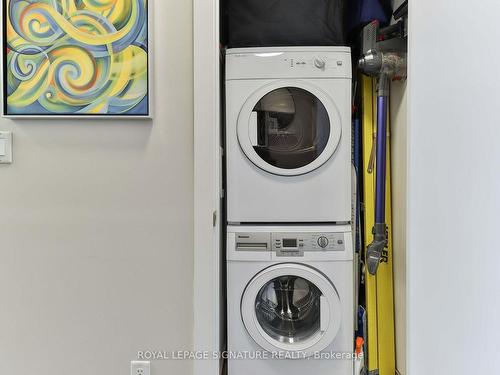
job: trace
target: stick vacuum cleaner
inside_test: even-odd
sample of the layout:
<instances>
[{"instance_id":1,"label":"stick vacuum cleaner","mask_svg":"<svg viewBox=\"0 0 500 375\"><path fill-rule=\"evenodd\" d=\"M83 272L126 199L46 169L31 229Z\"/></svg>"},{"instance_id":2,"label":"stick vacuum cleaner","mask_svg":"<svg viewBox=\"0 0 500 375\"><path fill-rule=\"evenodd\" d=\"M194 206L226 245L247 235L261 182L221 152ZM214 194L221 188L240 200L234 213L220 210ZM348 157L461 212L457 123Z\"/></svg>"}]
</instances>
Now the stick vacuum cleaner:
<instances>
[{"instance_id":1,"label":"stick vacuum cleaner","mask_svg":"<svg viewBox=\"0 0 500 375\"><path fill-rule=\"evenodd\" d=\"M407 75L406 22L407 9L399 16L401 20L394 25L381 30L377 21L372 22L363 29L363 54L359 62L359 69L365 74L377 78L377 127L376 150L376 183L375 206L375 224L373 230L373 242L368 246L366 255L367 269L370 274L375 275L382 260L388 243L388 228L386 222L386 185L387 163L387 129L390 87L391 81L405 79Z\"/></svg>"}]
</instances>

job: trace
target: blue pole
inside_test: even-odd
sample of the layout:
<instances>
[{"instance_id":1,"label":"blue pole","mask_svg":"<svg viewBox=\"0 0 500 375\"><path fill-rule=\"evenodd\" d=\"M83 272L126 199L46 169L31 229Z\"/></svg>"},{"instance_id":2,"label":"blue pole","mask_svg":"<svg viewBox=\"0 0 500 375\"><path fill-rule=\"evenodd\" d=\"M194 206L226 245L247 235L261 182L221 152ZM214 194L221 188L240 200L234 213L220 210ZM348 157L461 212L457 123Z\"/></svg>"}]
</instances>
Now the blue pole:
<instances>
[{"instance_id":1,"label":"blue pole","mask_svg":"<svg viewBox=\"0 0 500 375\"><path fill-rule=\"evenodd\" d=\"M376 173L375 210L375 224L373 230L374 241L368 246L366 255L368 272L374 276L383 257L383 253L388 241L387 234L387 226L385 222L386 216L385 208L386 198L387 156L387 127L390 81L387 75L381 74L378 85L377 112L376 164Z\"/></svg>"},{"instance_id":2,"label":"blue pole","mask_svg":"<svg viewBox=\"0 0 500 375\"><path fill-rule=\"evenodd\" d=\"M388 102L389 98L386 96L379 96L377 102L377 145L376 168L376 191L375 214L375 223L381 224L385 222L386 183L387 167L387 128Z\"/></svg>"}]
</instances>

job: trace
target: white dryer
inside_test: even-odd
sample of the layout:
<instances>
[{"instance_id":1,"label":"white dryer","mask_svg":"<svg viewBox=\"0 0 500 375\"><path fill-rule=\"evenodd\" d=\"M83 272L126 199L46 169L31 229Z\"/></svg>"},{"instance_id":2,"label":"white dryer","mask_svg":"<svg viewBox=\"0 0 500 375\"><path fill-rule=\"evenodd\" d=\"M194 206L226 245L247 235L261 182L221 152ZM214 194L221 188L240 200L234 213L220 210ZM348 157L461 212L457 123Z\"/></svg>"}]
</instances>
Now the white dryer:
<instances>
[{"instance_id":1,"label":"white dryer","mask_svg":"<svg viewBox=\"0 0 500 375\"><path fill-rule=\"evenodd\" d=\"M351 60L350 49L346 47L283 47L281 48L235 49L227 50L226 65L227 218L229 223L292 223L312 222L339 223L351 221Z\"/></svg>"},{"instance_id":2,"label":"white dryer","mask_svg":"<svg viewBox=\"0 0 500 375\"><path fill-rule=\"evenodd\" d=\"M229 226L227 233L227 246L228 370L229 375L301 375L305 374L324 375L353 375L352 357L354 341L354 289L352 232L349 226L322 226Z\"/></svg>"}]
</instances>

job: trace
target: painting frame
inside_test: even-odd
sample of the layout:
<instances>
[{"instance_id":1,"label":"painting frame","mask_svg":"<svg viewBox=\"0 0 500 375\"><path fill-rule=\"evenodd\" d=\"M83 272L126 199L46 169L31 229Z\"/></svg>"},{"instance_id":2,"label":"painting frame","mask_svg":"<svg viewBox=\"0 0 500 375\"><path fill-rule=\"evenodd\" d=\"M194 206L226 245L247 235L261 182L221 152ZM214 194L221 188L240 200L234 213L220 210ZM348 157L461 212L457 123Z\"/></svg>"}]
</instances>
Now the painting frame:
<instances>
[{"instance_id":1,"label":"painting frame","mask_svg":"<svg viewBox=\"0 0 500 375\"><path fill-rule=\"evenodd\" d=\"M6 25L7 0L1 0L0 13L1 42L2 48L0 54L0 79L1 83L0 96L0 114L2 118L11 119L38 119L42 120L46 119L51 120L66 119L87 120L85 119L114 120L118 119L123 120L153 120L154 98L153 62L154 50L153 45L154 41L153 36L153 14L154 0L146 0L146 14L147 18L146 22L147 34L147 90L146 94L147 96L146 113L142 114L114 113L110 114L58 113L36 114L24 113L26 114L13 114L7 112L7 71L5 67L7 59L7 23Z\"/></svg>"}]
</instances>

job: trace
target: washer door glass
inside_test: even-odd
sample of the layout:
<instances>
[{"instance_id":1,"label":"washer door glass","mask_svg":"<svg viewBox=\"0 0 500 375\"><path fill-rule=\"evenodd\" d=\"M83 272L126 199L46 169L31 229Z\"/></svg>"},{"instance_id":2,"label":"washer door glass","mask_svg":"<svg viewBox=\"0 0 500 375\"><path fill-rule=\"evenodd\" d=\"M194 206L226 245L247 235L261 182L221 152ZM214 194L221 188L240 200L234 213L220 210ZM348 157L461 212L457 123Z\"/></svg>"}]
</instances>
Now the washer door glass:
<instances>
[{"instance_id":1,"label":"washer door glass","mask_svg":"<svg viewBox=\"0 0 500 375\"><path fill-rule=\"evenodd\" d=\"M265 95L255 106L253 110L256 123L256 141L253 149L261 158L274 167L285 169L297 169L309 165L323 153L328 143L330 136L330 120L327 110L320 100L313 94L303 89L295 87L286 87L274 90Z\"/></svg>"},{"instance_id":2,"label":"washer door glass","mask_svg":"<svg viewBox=\"0 0 500 375\"><path fill-rule=\"evenodd\" d=\"M312 356L316 352L323 350L333 342L341 326L341 307L339 295L331 282L321 273L315 269L307 266L298 264L287 263L272 266L262 271L251 280L242 295L241 308L242 320L249 335L259 346L270 352L281 351L296 353L300 352L304 356Z\"/></svg>"},{"instance_id":3,"label":"washer door glass","mask_svg":"<svg viewBox=\"0 0 500 375\"><path fill-rule=\"evenodd\" d=\"M320 330L320 298L322 294L320 290L313 284L309 281L299 277L293 276L283 276L274 279L262 287L257 296L255 303L256 316L259 323L266 333L274 339L280 342L291 344L310 339Z\"/></svg>"}]
</instances>

